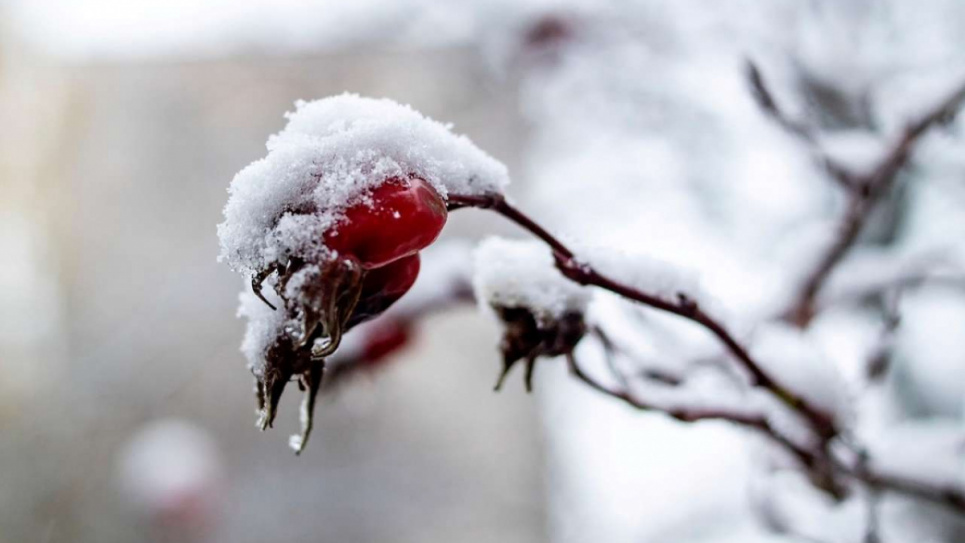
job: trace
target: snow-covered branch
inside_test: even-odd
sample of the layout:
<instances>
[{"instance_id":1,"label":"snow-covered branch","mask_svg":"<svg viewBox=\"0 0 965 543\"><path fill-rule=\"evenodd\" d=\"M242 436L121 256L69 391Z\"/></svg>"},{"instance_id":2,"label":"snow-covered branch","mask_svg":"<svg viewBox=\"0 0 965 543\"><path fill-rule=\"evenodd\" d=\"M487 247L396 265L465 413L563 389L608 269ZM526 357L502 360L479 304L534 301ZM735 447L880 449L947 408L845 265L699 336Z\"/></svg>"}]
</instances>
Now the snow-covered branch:
<instances>
[{"instance_id":1,"label":"snow-covered branch","mask_svg":"<svg viewBox=\"0 0 965 543\"><path fill-rule=\"evenodd\" d=\"M690 293L678 291L671 297L656 295L602 274L590 263L580 258L562 242L524 213L512 205L502 195L466 196L452 193L449 197L450 210L468 207L492 210L524 228L547 244L553 252L557 267L564 276L578 284L598 287L649 307L684 318L699 325L715 336L750 375L752 386L766 389L782 402L805 417L810 422L815 433L825 439L830 439L837 431L832 417L813 406L804 399L778 382L766 372L762 368L724 325L704 310Z\"/></svg>"}]
</instances>

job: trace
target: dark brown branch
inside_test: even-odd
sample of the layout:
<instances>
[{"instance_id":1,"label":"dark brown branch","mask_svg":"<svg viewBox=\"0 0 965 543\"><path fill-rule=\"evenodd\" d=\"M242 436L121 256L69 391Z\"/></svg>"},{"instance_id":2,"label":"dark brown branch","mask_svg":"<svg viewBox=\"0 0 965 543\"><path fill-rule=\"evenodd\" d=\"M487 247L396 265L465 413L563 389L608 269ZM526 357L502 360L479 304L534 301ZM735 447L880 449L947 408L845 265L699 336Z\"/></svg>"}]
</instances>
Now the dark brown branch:
<instances>
[{"instance_id":1,"label":"dark brown branch","mask_svg":"<svg viewBox=\"0 0 965 543\"><path fill-rule=\"evenodd\" d=\"M949 122L965 99L965 83L918 120L909 124L885 155L870 172L855 177L853 185L849 189L849 200L835 241L818 260L811 272L807 274L803 285L793 304L784 315L786 320L800 327L806 327L814 316L817 297L830 275L854 245L865 223L878 202L892 187L898 175L907 163L916 145L924 134L937 125Z\"/></svg>"},{"instance_id":2,"label":"dark brown branch","mask_svg":"<svg viewBox=\"0 0 965 543\"><path fill-rule=\"evenodd\" d=\"M724 326L702 311L691 298L681 294L675 303L643 292L602 275L588 264L579 260L569 248L533 220L507 202L501 195L473 196L449 195L450 209L469 207L493 210L514 222L545 242L552 248L557 265L563 275L579 284L596 286L647 306L685 318L702 326L716 336L750 374L754 385L765 389L806 418L816 433L827 441L838 433L830 416L815 409L782 387L766 374ZM949 507L960 513L965 513L965 494L958 488L935 487L921 481L864 470L853 470L835 464L823 446L814 452L799 447L775 430L766 418L716 409L663 409L634 396L629 391L611 388L595 380L582 370L573 357L569 357L570 368L576 377L596 391L619 400L637 409L662 412L680 421L722 420L757 430L792 454L806 468L813 483L837 497L843 493L837 477L843 473L871 487L899 493Z\"/></svg>"},{"instance_id":3,"label":"dark brown branch","mask_svg":"<svg viewBox=\"0 0 965 543\"><path fill-rule=\"evenodd\" d=\"M681 422L694 422L706 420L719 420L726 421L763 432L767 437L775 441L790 452L808 468L816 462L814 454L793 444L786 438L778 433L763 416L755 414L747 414L720 408L666 408L646 402L632 394L627 388L615 389L603 384L584 371L574 356L570 353L567 357L568 367L573 375L582 382L598 392L605 395L619 400L639 410L661 412Z\"/></svg>"},{"instance_id":4,"label":"dark brown branch","mask_svg":"<svg viewBox=\"0 0 965 543\"><path fill-rule=\"evenodd\" d=\"M620 389L609 387L589 375L580 365L571 353L567 358L568 367L574 376L592 389L642 411L660 412L682 422L695 422L709 420L720 420L755 430L790 453L805 467L820 486L834 495L841 496L842 491L833 472L844 473L868 486L872 492L891 491L947 507L960 513L965 513L965 491L953 485L938 486L898 475L876 472L868 467L866 462L853 469L838 465L829 466L823 456L796 445L775 429L764 416L753 414L747 414L725 409L704 407L691 409L681 407L669 408L649 403L635 396L625 387Z\"/></svg>"},{"instance_id":5,"label":"dark brown branch","mask_svg":"<svg viewBox=\"0 0 965 543\"><path fill-rule=\"evenodd\" d=\"M871 209L873 201L863 196L857 196L850 201L835 241L825 252L811 272L807 274L805 281L792 307L785 315L785 320L803 328L809 324L815 313L817 296L833 270L840 262L853 245Z\"/></svg>"},{"instance_id":6,"label":"dark brown branch","mask_svg":"<svg viewBox=\"0 0 965 543\"><path fill-rule=\"evenodd\" d=\"M496 194L481 196L449 195L450 209L469 207L492 210L514 222L546 243L552 249L558 268L565 277L579 284L595 286L650 307L685 318L705 328L718 339L750 375L752 385L768 390L782 402L805 417L810 423L814 431L826 441L836 434L833 418L812 406L802 398L778 383L770 377L723 325L702 310L696 302L684 293L680 293L674 302L652 295L603 275L587 263L578 259L574 253L559 240L525 214L507 202L503 196Z\"/></svg>"},{"instance_id":7,"label":"dark brown branch","mask_svg":"<svg viewBox=\"0 0 965 543\"><path fill-rule=\"evenodd\" d=\"M703 407L695 408L675 407L669 408L649 403L635 395L626 387L619 389L609 387L589 375L580 365L572 353L565 357L571 373L579 380L594 390L602 394L621 401L632 407L643 411L660 412L679 421L688 423L711 420L725 421L756 431L785 450L798 460L817 484L823 489L838 497L842 496L842 490L827 469L829 465L820 454L810 451L795 444L775 429L763 415L742 413L722 408L711 408Z\"/></svg>"}]
</instances>

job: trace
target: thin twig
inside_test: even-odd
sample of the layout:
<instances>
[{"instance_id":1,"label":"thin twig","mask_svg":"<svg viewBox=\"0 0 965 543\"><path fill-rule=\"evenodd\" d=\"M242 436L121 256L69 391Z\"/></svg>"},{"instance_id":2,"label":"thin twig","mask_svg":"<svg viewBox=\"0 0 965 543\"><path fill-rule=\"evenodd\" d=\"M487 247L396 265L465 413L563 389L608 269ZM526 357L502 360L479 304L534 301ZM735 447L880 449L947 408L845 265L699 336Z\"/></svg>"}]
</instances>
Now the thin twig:
<instances>
[{"instance_id":1,"label":"thin twig","mask_svg":"<svg viewBox=\"0 0 965 543\"><path fill-rule=\"evenodd\" d=\"M574 355L571 353L566 356L569 369L574 376L589 387L604 395L617 399L637 409L645 411L661 412L681 422L694 422L706 420L722 420L759 431L797 458L806 468L811 469L820 462L816 454L796 445L777 431L764 416L757 414L747 414L722 408L684 408L680 407L668 408L647 402L637 397L627 388L618 389L609 387L595 379L582 369Z\"/></svg>"},{"instance_id":2,"label":"thin twig","mask_svg":"<svg viewBox=\"0 0 965 543\"><path fill-rule=\"evenodd\" d=\"M527 215L510 204L499 193L480 196L449 195L450 210L468 207L492 210L514 222L545 242L553 251L557 267L565 277L582 285L592 285L658 310L673 314L694 322L712 333L741 364L750 375L751 385L768 390L783 403L806 418L818 436L825 440L831 439L837 432L832 417L816 408L798 395L781 385L769 376L727 329L724 325L703 311L692 298L681 292L675 302L642 291L601 274L588 263L581 260L565 245Z\"/></svg>"},{"instance_id":3,"label":"thin twig","mask_svg":"<svg viewBox=\"0 0 965 543\"><path fill-rule=\"evenodd\" d=\"M621 386L628 389L629 383L627 376L618 366L616 359L618 355L633 358L624 347L620 346L597 324L589 328L589 333L598 339L603 348L605 361L611 373ZM635 373L646 380L670 387L679 386L682 382L682 378L678 375L665 369L652 366L637 360L636 364L643 367Z\"/></svg>"},{"instance_id":4,"label":"thin twig","mask_svg":"<svg viewBox=\"0 0 965 543\"><path fill-rule=\"evenodd\" d=\"M617 364L616 356L618 349L605 331L598 324L590 327L589 332L598 339L603 348L604 354L604 359L611 374L621 387L625 389L629 389L629 383L625 374L620 369Z\"/></svg>"},{"instance_id":5,"label":"thin twig","mask_svg":"<svg viewBox=\"0 0 965 543\"><path fill-rule=\"evenodd\" d=\"M745 72L753 97L760 108L767 116L779 126L806 145L815 160L840 186L849 189L855 185L855 180L853 174L830 156L822 149L812 128L803 122L792 119L778 104L757 65L751 59L745 59Z\"/></svg>"},{"instance_id":6,"label":"thin twig","mask_svg":"<svg viewBox=\"0 0 965 543\"><path fill-rule=\"evenodd\" d=\"M811 474L820 483L833 494L841 496L841 492L834 473L839 472L865 484L871 492L891 491L947 507L961 514L965 512L965 491L953 485L939 486L902 476L875 471L869 467L867 461L859 461L858 466L853 469L832 460L830 467L822 454L810 451L795 444L776 430L764 416L755 414L746 414L722 408L687 408L679 407L669 408L647 402L636 396L626 388L618 389L607 386L589 375L580 365L572 353L566 356L568 367L574 376L593 390L644 411L660 412L682 422L695 422L707 420L720 420L756 430L794 456Z\"/></svg>"},{"instance_id":7,"label":"thin twig","mask_svg":"<svg viewBox=\"0 0 965 543\"><path fill-rule=\"evenodd\" d=\"M755 101L762 111L775 122L790 133L809 143L814 143L815 137L811 128L803 123L790 118L779 106L757 65L751 59L745 59L745 73Z\"/></svg>"},{"instance_id":8,"label":"thin twig","mask_svg":"<svg viewBox=\"0 0 965 543\"><path fill-rule=\"evenodd\" d=\"M826 288L821 296L815 302L817 308L821 310L831 306L861 303L873 298L887 297L891 293L906 291L928 286L932 287L937 286L960 289L965 289L965 271L934 271L920 266L921 269L912 269L884 279L844 287Z\"/></svg>"}]
</instances>

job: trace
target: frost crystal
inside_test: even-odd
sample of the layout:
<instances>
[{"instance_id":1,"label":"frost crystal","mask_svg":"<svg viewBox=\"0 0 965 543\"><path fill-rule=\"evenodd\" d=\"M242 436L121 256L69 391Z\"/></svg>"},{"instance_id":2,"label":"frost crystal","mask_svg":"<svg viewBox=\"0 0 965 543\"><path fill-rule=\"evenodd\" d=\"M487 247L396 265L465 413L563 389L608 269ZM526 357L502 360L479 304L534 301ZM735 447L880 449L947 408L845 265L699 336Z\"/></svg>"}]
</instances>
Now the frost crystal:
<instances>
[{"instance_id":1,"label":"frost crystal","mask_svg":"<svg viewBox=\"0 0 965 543\"><path fill-rule=\"evenodd\" d=\"M427 118L411 108L386 99L370 99L349 93L310 102L297 102L295 112L287 114L287 127L267 140L268 155L246 167L234 177L229 189L230 196L224 211L225 221L218 226L221 249L220 259L243 273L253 273L292 255L310 259L324 257L327 251L321 241L323 233L336 226L343 211L353 204L364 203L370 191L392 177L413 175L426 179L444 198L450 193L473 195L502 191L508 183L508 175L503 165L479 149L466 137L453 134L449 127Z\"/></svg>"},{"instance_id":2,"label":"frost crystal","mask_svg":"<svg viewBox=\"0 0 965 543\"><path fill-rule=\"evenodd\" d=\"M549 320L557 319L568 313L582 313L590 299L589 291L568 280L557 270L550 250L542 242L532 241L510 240L497 237L490 237L483 241L474 253L474 274L473 283L477 298L482 305L512 308L528 308L538 318Z\"/></svg>"}]
</instances>

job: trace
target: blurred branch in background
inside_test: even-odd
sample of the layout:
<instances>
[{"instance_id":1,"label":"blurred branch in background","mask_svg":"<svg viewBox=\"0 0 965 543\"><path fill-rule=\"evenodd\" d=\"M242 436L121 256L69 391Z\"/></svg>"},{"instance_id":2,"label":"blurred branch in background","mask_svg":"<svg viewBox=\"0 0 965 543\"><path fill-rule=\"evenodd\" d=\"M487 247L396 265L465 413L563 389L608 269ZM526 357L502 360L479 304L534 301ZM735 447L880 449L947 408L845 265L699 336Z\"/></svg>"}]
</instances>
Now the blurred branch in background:
<instances>
[{"instance_id":1,"label":"blurred branch in background","mask_svg":"<svg viewBox=\"0 0 965 543\"><path fill-rule=\"evenodd\" d=\"M661 411L682 422L693 422L710 419L720 419L761 431L777 444L791 452L811 474L816 485L841 499L844 492L836 481L836 475L848 475L876 489L884 489L906 494L947 506L965 515L965 491L959 485L935 486L922 481L873 471L864 460L856 467L834 456L829 445L838 433L831 415L820 412L806 403L796 392L779 386L720 324L701 310L689 293L677 292L679 303L674 303L601 275L588 261L582 260L560 241L499 195L485 197L449 196L451 208L471 207L492 210L515 222L545 242L553 252L557 267L565 277L582 285L591 285L613 292L630 300L692 320L710 330L744 366L752 377L749 386L763 388L790 408L799 411L820 441L812 451L796 445L772 426L765 415L743 413L725 408L673 406L659 406L638 398L626 387L615 389L600 383L583 370L572 353L567 355L568 365L574 376L595 390L642 410ZM941 109L947 112L949 105L945 104ZM626 377L621 375L618 380L625 382Z\"/></svg>"},{"instance_id":2,"label":"blurred branch in background","mask_svg":"<svg viewBox=\"0 0 965 543\"><path fill-rule=\"evenodd\" d=\"M761 109L779 125L806 143L832 177L839 183L847 195L846 209L839 225L836 239L817 260L812 271L808 273L799 293L784 315L787 320L799 327L807 327L814 316L816 300L829 277L854 245L864 225L880 199L894 187L897 177L909 160L920 139L934 127L951 124L965 100L965 81L948 93L947 97L930 107L919 119L908 121L903 131L869 171L857 172L840 165L818 147L812 128L803 123L792 120L779 108L758 67L751 61L747 61L747 76L753 95Z\"/></svg>"},{"instance_id":3,"label":"blurred branch in background","mask_svg":"<svg viewBox=\"0 0 965 543\"><path fill-rule=\"evenodd\" d=\"M747 351L722 324L700 307L694 294L685 292L675 292L676 300L669 300L613 279L598 272L588 260L582 259L555 237L525 214L510 204L500 195L485 197L470 197L458 195L449 195L450 207L471 207L492 210L519 225L546 243L553 252L556 266L565 277L581 285L594 286L655 309L675 315L691 321L713 334L750 375L750 386L766 389L777 399L800 413L811 422L817 435L826 441L836 434L833 420L826 414L821 412L795 393L785 388L766 373Z\"/></svg>"}]
</instances>

